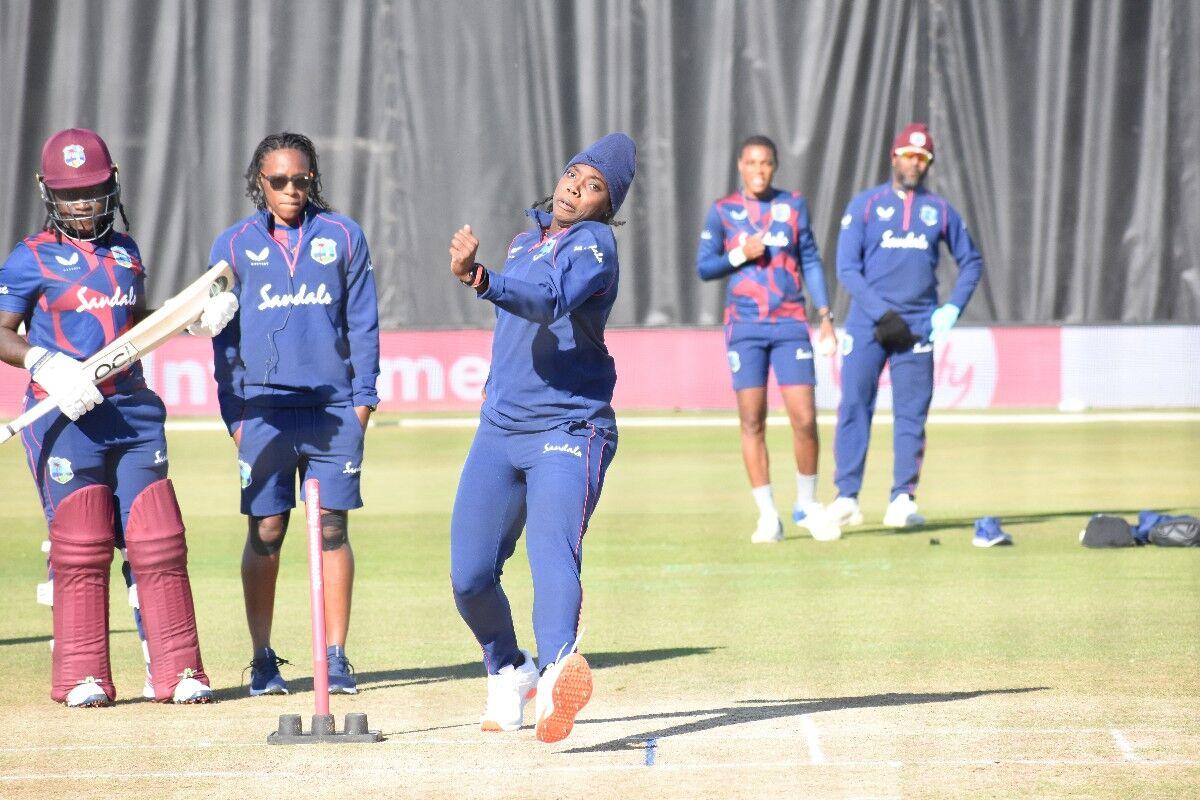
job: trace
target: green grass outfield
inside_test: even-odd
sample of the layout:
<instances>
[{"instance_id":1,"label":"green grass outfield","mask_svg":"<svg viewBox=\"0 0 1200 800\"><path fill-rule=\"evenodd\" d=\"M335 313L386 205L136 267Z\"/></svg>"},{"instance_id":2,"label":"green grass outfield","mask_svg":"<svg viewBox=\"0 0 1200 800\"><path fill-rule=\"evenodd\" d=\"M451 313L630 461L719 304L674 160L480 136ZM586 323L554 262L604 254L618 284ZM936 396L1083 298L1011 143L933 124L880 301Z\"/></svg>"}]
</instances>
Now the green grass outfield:
<instances>
[{"instance_id":1,"label":"green grass outfield","mask_svg":"<svg viewBox=\"0 0 1200 800\"><path fill-rule=\"evenodd\" d=\"M188 528L191 572L205 661L221 703L178 709L134 700L106 710L66 710L48 701L50 612L35 603L34 586L44 578L43 522L19 444L0 449L0 597L0 797L235 796L320 791L419 797L777 797L1196 796L1200 778L1200 552L1149 548L1096 552L1079 547L1077 535L1091 512L1106 511L1132 518L1145 507L1200 515L1200 421L1134 423L933 425L918 500L930 524L917 532L895 534L870 523L832 543L816 543L791 525L781 545L749 545L755 516L739 454L736 428L628 428L584 544L584 651L596 667L596 694L572 737L558 746L539 745L530 732L486 736L474 730L484 691L478 648L455 612L448 576L448 524L458 473L473 433L469 429L373 427L363 476L366 507L350 518L358 572L349 650L365 691L333 702L335 712L364 711L389 737L383 745L323 749L267 747L263 742L280 712L312 713L304 530L295 527L284 549L274 640L296 693L285 698L245 698L239 684L250 654L237 569L246 525L237 512L237 466L231 443L216 432L171 432L169 456ZM140 654L123 591L113 591L113 669L121 698L136 698L141 687ZM890 427L878 425L861 501L868 523L879 522L890 485ZM520 549L504 576L523 642L531 646L529 569ZM794 493L787 430L773 424L770 434L777 502L786 515ZM969 544L973 518L998 515L1017 546L982 551ZM820 500L831 500L831 429L825 425Z\"/></svg>"}]
</instances>

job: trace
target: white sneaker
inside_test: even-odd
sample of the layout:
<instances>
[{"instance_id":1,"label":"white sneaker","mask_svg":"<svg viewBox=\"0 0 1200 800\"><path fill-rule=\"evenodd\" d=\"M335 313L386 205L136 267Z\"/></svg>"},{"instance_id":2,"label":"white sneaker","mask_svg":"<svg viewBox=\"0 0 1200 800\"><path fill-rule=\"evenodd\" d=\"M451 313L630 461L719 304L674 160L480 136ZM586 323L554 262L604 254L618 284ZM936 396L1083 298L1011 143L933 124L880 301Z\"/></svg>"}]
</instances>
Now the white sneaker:
<instances>
[{"instance_id":1,"label":"white sneaker","mask_svg":"<svg viewBox=\"0 0 1200 800\"><path fill-rule=\"evenodd\" d=\"M485 731L512 731L519 730L523 723L523 712L526 704L536 691L539 680L538 671L531 653L521 650L525 660L519 667L509 665L501 669L498 674L488 676L488 695L486 709L480 720L480 730Z\"/></svg>"},{"instance_id":2,"label":"white sneaker","mask_svg":"<svg viewBox=\"0 0 1200 800\"><path fill-rule=\"evenodd\" d=\"M863 524L864 518L856 498L843 496L839 496L825 508L826 514L831 523L841 526L855 526Z\"/></svg>"},{"instance_id":3,"label":"white sneaker","mask_svg":"<svg viewBox=\"0 0 1200 800\"><path fill-rule=\"evenodd\" d=\"M831 519L825 508L819 503L814 501L806 504L802 508L793 509L793 519L797 525L808 529L813 539L819 541L832 541L840 538L842 534L841 527Z\"/></svg>"},{"instance_id":4,"label":"white sneaker","mask_svg":"<svg viewBox=\"0 0 1200 800\"><path fill-rule=\"evenodd\" d=\"M545 670L537 684L536 697L536 738L540 741L550 743L560 741L570 735L576 716L589 700L592 693L593 683L590 668L585 658L577 652L571 652Z\"/></svg>"},{"instance_id":5,"label":"white sneaker","mask_svg":"<svg viewBox=\"0 0 1200 800\"><path fill-rule=\"evenodd\" d=\"M756 529L751 538L751 543L773 543L783 541L783 525L778 515L764 515L759 518Z\"/></svg>"},{"instance_id":6,"label":"white sneaker","mask_svg":"<svg viewBox=\"0 0 1200 800\"><path fill-rule=\"evenodd\" d=\"M917 505L908 494L902 493L892 500L886 510L883 520L883 526L895 528L906 528L924 525L926 520L918 511Z\"/></svg>"},{"instance_id":7,"label":"white sneaker","mask_svg":"<svg viewBox=\"0 0 1200 800\"><path fill-rule=\"evenodd\" d=\"M199 704L208 703L213 700L213 690L193 676L197 673L190 668L186 668L180 675L181 679L174 689L171 703L180 704Z\"/></svg>"},{"instance_id":8,"label":"white sneaker","mask_svg":"<svg viewBox=\"0 0 1200 800\"><path fill-rule=\"evenodd\" d=\"M71 689L66 698L65 703L67 707L104 707L112 704L112 699L108 696L100 685L96 682L94 677L88 676Z\"/></svg>"}]
</instances>

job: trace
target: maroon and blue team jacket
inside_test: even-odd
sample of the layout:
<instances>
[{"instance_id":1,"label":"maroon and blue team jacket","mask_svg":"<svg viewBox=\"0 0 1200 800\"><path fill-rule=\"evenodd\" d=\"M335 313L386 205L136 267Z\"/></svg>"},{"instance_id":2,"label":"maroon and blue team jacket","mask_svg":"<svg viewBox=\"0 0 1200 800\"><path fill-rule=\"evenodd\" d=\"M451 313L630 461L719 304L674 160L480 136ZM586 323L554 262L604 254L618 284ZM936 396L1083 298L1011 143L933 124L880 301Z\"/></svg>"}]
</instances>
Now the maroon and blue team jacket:
<instances>
[{"instance_id":1,"label":"maroon and blue team jacket","mask_svg":"<svg viewBox=\"0 0 1200 800\"><path fill-rule=\"evenodd\" d=\"M822 263L812 232L807 203L799 193L771 189L769 196L761 201L738 192L715 201L706 218L696 260L697 271L701 279L713 280L729 276L724 317L725 324L752 323L779 325L804 325L807 319L804 292L806 286L817 308L829 305ZM765 253L757 259L735 267L729 263L728 254L757 232L764 232Z\"/></svg>"},{"instance_id":2,"label":"maroon and blue team jacket","mask_svg":"<svg viewBox=\"0 0 1200 800\"><path fill-rule=\"evenodd\" d=\"M23 239L0 268L0 310L23 315L29 343L84 361L132 327L135 322L135 310L144 296L145 272L136 243L126 234L114 231L97 242L77 241L47 230ZM132 393L145 387L141 364L137 363L98 385L104 395ZM33 392L36 399L46 397L40 386L33 384Z\"/></svg>"}]
</instances>

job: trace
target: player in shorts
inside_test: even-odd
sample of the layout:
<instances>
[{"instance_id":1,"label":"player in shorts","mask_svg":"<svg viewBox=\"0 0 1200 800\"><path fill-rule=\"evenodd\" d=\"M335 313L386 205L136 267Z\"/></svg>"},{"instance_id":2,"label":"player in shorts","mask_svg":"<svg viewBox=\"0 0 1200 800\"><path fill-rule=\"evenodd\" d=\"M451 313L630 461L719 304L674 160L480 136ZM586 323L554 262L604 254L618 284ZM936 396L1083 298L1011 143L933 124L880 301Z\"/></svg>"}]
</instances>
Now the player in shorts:
<instances>
[{"instance_id":1,"label":"player in shorts","mask_svg":"<svg viewBox=\"0 0 1200 800\"><path fill-rule=\"evenodd\" d=\"M747 138L739 147L737 164L742 184L740 190L716 201L707 213L697 256L697 270L702 280L728 279L724 320L727 356L739 414L742 453L759 516L751 541L759 544L783 540L783 526L773 500L765 435L768 371L774 370L792 428L797 490L792 521L808 529L816 540L840 538L840 528L829 520L816 496L819 445L816 418L814 349L810 338L804 291L808 290L820 316L817 349L823 356L834 353L835 338L821 259L812 232L807 204L801 194L778 189L771 184L777 165L776 147L768 137L757 135Z\"/></svg>"},{"instance_id":2,"label":"player in shorts","mask_svg":"<svg viewBox=\"0 0 1200 800\"><path fill-rule=\"evenodd\" d=\"M358 223L333 211L324 197L315 147L305 135L285 132L268 136L256 148L246 173L247 194L258 210L221 233L212 244L212 257L232 264L242 305L232 324L214 340L215 368L222 417L237 446L242 513L249 519L241 569L246 611L253 652L249 691L251 695L288 693L271 640L279 554L296 499L296 481L316 478L321 484L322 565L324 571L330 693L357 693L357 684L346 653L355 561L348 537L348 511L362 506L360 486L366 424L378 401L379 344L376 287L366 239Z\"/></svg>"},{"instance_id":3,"label":"player in shorts","mask_svg":"<svg viewBox=\"0 0 1200 800\"><path fill-rule=\"evenodd\" d=\"M194 703L211 701L212 693L202 665L188 571L184 526L168 472L164 403L145 383L140 362L94 386L80 364L130 329L144 315L146 270L133 238L113 228L116 214L125 221L118 173L104 141L93 130L67 129L52 135L44 145L38 182L48 214L44 229L22 240L0 268L0 359L32 373L25 397L26 410L49 396L60 410L44 415L20 433L49 527L53 618L52 699L72 707L108 706L117 698L110 667L108 632L109 578L114 547L125 552L127 581L136 586L139 626L148 660L148 682L143 694L163 702ZM236 311L236 299L228 292L209 299L204 316L191 329L208 334L218 332Z\"/></svg>"}]
</instances>

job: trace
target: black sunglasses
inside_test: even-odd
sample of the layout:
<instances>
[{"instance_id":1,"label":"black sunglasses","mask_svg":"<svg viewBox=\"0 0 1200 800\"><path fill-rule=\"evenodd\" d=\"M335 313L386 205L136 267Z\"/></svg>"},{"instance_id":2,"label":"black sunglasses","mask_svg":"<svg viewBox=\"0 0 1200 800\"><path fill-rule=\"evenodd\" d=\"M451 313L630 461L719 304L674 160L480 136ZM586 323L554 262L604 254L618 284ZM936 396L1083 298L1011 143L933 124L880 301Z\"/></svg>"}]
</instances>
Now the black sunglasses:
<instances>
[{"instance_id":1,"label":"black sunglasses","mask_svg":"<svg viewBox=\"0 0 1200 800\"><path fill-rule=\"evenodd\" d=\"M260 176L266 181L273 190L278 191L283 191L290 182L299 191L304 192L308 191L313 182L313 178L311 174L294 175L292 176L280 175L268 176L260 172Z\"/></svg>"}]
</instances>

